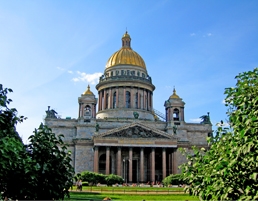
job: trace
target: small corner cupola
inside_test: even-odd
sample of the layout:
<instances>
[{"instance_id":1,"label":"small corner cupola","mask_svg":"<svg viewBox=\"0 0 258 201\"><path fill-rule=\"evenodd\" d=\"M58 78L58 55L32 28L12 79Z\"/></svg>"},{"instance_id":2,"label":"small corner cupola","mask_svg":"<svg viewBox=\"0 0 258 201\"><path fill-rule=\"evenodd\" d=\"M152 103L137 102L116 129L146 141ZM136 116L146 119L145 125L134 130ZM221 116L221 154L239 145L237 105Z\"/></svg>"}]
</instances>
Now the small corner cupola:
<instances>
[{"instance_id":1,"label":"small corner cupola","mask_svg":"<svg viewBox=\"0 0 258 201\"><path fill-rule=\"evenodd\" d=\"M182 100L176 93L175 87L174 86L173 93L165 103L164 106L165 106L166 114L166 121L172 121L176 122L173 124L177 125L180 125L179 121L184 121L184 107L185 103Z\"/></svg>"},{"instance_id":2,"label":"small corner cupola","mask_svg":"<svg viewBox=\"0 0 258 201\"><path fill-rule=\"evenodd\" d=\"M81 95L94 95L90 90L90 86L88 84L87 90Z\"/></svg>"},{"instance_id":3,"label":"small corner cupola","mask_svg":"<svg viewBox=\"0 0 258 201\"><path fill-rule=\"evenodd\" d=\"M170 97L170 99L180 99L180 98L176 93L175 87L174 86L173 93Z\"/></svg>"},{"instance_id":4,"label":"small corner cupola","mask_svg":"<svg viewBox=\"0 0 258 201\"><path fill-rule=\"evenodd\" d=\"M79 119L84 119L85 122L91 122L89 121L93 118L96 118L96 109L97 99L96 99L94 94L90 91L90 86L88 85L87 89L82 95L81 93L81 97L78 98L79 108Z\"/></svg>"},{"instance_id":5,"label":"small corner cupola","mask_svg":"<svg viewBox=\"0 0 258 201\"><path fill-rule=\"evenodd\" d=\"M131 49L131 38L127 31L126 31L122 38L122 48L127 48Z\"/></svg>"}]
</instances>

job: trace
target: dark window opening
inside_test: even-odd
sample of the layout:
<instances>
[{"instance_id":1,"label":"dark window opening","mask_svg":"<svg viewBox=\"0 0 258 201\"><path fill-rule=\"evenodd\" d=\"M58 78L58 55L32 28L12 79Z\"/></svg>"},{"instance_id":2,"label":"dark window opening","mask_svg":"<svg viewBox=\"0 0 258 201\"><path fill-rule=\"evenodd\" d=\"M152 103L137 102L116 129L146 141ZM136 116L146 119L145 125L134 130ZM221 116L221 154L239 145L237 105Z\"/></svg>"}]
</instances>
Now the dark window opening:
<instances>
[{"instance_id":1,"label":"dark window opening","mask_svg":"<svg viewBox=\"0 0 258 201\"><path fill-rule=\"evenodd\" d=\"M129 91L126 91L126 108L130 108L130 102L131 96Z\"/></svg>"},{"instance_id":2,"label":"dark window opening","mask_svg":"<svg viewBox=\"0 0 258 201\"><path fill-rule=\"evenodd\" d=\"M173 114L173 120L175 121L179 121L179 111L176 107L176 109L174 109Z\"/></svg>"},{"instance_id":3,"label":"dark window opening","mask_svg":"<svg viewBox=\"0 0 258 201\"><path fill-rule=\"evenodd\" d=\"M114 92L113 95L113 108L116 108L116 92Z\"/></svg>"}]
</instances>

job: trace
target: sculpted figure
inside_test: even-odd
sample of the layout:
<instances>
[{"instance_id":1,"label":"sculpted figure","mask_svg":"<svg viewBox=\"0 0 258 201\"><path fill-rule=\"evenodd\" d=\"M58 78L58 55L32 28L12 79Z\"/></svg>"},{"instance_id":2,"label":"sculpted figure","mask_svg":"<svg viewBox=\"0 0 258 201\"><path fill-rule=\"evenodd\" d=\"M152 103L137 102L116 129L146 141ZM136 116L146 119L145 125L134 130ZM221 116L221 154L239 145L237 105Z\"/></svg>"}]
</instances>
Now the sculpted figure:
<instances>
[{"instance_id":1,"label":"sculpted figure","mask_svg":"<svg viewBox=\"0 0 258 201\"><path fill-rule=\"evenodd\" d=\"M176 134L177 130L177 128L174 124L173 129L173 133Z\"/></svg>"},{"instance_id":2,"label":"sculpted figure","mask_svg":"<svg viewBox=\"0 0 258 201\"><path fill-rule=\"evenodd\" d=\"M99 130L99 124L97 122L95 127L96 131L97 133Z\"/></svg>"},{"instance_id":3,"label":"sculpted figure","mask_svg":"<svg viewBox=\"0 0 258 201\"><path fill-rule=\"evenodd\" d=\"M202 120L200 123L201 124L211 124L209 115L209 111L207 114L208 115L204 115L200 117Z\"/></svg>"},{"instance_id":4,"label":"sculpted figure","mask_svg":"<svg viewBox=\"0 0 258 201\"><path fill-rule=\"evenodd\" d=\"M56 114L58 113L56 111L52 109L50 111L50 106L48 106L48 110L44 112L46 112L46 118L57 118Z\"/></svg>"},{"instance_id":5,"label":"sculpted figure","mask_svg":"<svg viewBox=\"0 0 258 201\"><path fill-rule=\"evenodd\" d=\"M133 112L134 118L137 119L138 119L139 115L139 113L135 112Z\"/></svg>"}]
</instances>

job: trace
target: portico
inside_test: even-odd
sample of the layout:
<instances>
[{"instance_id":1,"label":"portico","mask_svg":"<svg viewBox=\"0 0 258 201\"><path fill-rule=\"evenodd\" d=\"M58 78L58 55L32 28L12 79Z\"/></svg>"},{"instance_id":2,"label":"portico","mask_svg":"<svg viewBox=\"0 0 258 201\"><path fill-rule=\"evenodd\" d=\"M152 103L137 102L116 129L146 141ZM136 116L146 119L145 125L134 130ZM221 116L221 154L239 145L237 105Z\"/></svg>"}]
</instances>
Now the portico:
<instances>
[{"instance_id":1,"label":"portico","mask_svg":"<svg viewBox=\"0 0 258 201\"><path fill-rule=\"evenodd\" d=\"M114 129L105 133L94 135L94 172L97 172L105 174L116 174L122 177L126 183L147 182L160 181L170 174L176 174L177 170L174 165L176 162L175 152L177 148L177 138L164 132L150 128L138 123L134 123L121 129Z\"/></svg>"}]
</instances>

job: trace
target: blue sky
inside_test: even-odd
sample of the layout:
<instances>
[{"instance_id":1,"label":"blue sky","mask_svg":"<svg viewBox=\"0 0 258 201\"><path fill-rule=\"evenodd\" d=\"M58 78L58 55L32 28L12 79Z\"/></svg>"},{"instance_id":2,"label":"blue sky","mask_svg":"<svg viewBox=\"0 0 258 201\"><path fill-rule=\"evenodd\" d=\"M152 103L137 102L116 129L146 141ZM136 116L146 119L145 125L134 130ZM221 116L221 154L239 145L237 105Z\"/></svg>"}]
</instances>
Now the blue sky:
<instances>
[{"instance_id":1,"label":"blue sky","mask_svg":"<svg viewBox=\"0 0 258 201\"><path fill-rule=\"evenodd\" d=\"M95 1L80 0L74 1L57 0L53 1L27 1L8 1L0 0L0 83L14 91L8 96L14 100L10 107L16 107L20 115L29 117L24 123L18 125L17 129L26 144L28 138L43 120L48 105L54 108L62 118L69 117L78 118L78 97L86 90L89 83L93 94L98 95L95 86L99 77L104 71L106 62L111 55L121 47L121 37L127 29L132 39L132 47L145 61L148 73L152 78L153 83L156 87L154 94L154 108L165 114L164 103L172 93L174 85L178 93L185 103L185 122L197 122L199 117L210 112L211 119L213 124L227 118L226 112L227 108L223 105L224 89L235 85L235 76L241 72L252 70L258 66L258 0L240 0L194 0L190 1L182 0L159 1L149 0L114 1L109 0Z\"/></svg>"}]
</instances>

